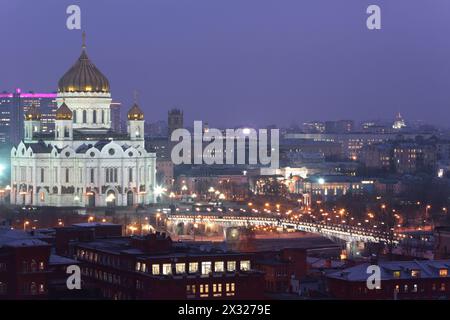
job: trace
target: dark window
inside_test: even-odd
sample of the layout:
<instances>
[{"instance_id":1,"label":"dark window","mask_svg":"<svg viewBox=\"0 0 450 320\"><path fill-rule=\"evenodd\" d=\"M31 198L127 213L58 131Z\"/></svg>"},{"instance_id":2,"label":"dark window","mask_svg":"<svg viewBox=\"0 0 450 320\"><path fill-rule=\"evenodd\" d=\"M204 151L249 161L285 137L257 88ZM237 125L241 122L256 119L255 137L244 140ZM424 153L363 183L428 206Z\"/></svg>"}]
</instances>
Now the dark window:
<instances>
[{"instance_id":1,"label":"dark window","mask_svg":"<svg viewBox=\"0 0 450 320\"><path fill-rule=\"evenodd\" d=\"M90 169L90 182L93 183L94 183L94 169Z\"/></svg>"},{"instance_id":2,"label":"dark window","mask_svg":"<svg viewBox=\"0 0 450 320\"><path fill-rule=\"evenodd\" d=\"M86 110L83 110L83 114L82 112L83 118L83 123L87 123L87 114Z\"/></svg>"},{"instance_id":3,"label":"dark window","mask_svg":"<svg viewBox=\"0 0 450 320\"><path fill-rule=\"evenodd\" d=\"M97 123L97 112L95 109L93 112L93 123Z\"/></svg>"},{"instance_id":4,"label":"dark window","mask_svg":"<svg viewBox=\"0 0 450 320\"><path fill-rule=\"evenodd\" d=\"M67 183L69 183L69 177L70 173L69 168L66 168L65 175L66 184Z\"/></svg>"}]
</instances>

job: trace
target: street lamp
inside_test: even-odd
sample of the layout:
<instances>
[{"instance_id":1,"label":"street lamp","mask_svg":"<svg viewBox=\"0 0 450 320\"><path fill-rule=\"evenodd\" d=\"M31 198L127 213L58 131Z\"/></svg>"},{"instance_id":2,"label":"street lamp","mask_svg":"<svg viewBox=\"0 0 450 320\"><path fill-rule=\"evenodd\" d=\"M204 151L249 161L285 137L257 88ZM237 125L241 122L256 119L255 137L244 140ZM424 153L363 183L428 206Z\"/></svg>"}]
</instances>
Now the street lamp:
<instances>
[{"instance_id":1,"label":"street lamp","mask_svg":"<svg viewBox=\"0 0 450 320\"><path fill-rule=\"evenodd\" d=\"M29 221L25 221L23 226L24 230L25 231L26 231L26 227L31 223Z\"/></svg>"},{"instance_id":2,"label":"street lamp","mask_svg":"<svg viewBox=\"0 0 450 320\"><path fill-rule=\"evenodd\" d=\"M158 229L159 227L159 222L161 214L159 213L157 213L156 216L156 225Z\"/></svg>"}]
</instances>

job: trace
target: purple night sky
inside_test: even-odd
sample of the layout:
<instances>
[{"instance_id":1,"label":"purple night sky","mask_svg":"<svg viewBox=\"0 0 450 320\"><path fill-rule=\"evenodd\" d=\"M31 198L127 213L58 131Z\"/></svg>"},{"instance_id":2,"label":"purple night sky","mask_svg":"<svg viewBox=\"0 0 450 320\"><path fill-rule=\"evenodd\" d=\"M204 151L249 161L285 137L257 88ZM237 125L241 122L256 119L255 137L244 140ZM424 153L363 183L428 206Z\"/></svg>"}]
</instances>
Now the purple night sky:
<instances>
[{"instance_id":1,"label":"purple night sky","mask_svg":"<svg viewBox=\"0 0 450 320\"><path fill-rule=\"evenodd\" d=\"M66 29L66 7L71 4L81 5L82 27L87 33L87 48L89 57L110 80L114 100L122 102L127 110L132 102L134 89L140 91L139 100L148 121L165 120L168 108L178 106L184 110L187 124L191 124L194 119L208 121L212 126L257 125L274 124L283 125L315 119L391 119L399 110L407 119L420 119L442 125L447 124L450 117L450 1L446 0L154 0L34 0L0 0L0 36L2 40L0 55L0 91L10 91L17 87L38 92L55 91L58 79L80 55L81 31ZM366 8L372 3L382 8L382 31L369 31L366 27Z\"/></svg>"}]
</instances>

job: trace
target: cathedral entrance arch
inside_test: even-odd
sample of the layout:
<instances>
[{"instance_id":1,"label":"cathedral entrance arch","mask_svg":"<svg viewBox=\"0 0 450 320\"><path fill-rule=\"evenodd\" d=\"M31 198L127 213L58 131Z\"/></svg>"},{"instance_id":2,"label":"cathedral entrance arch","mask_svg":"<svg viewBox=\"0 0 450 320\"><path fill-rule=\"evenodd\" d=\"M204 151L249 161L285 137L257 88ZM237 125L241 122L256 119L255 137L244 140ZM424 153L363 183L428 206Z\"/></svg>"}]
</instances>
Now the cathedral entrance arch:
<instances>
[{"instance_id":1,"label":"cathedral entrance arch","mask_svg":"<svg viewBox=\"0 0 450 320\"><path fill-rule=\"evenodd\" d=\"M127 194L127 206L133 206L134 204L134 195L132 191L128 191Z\"/></svg>"},{"instance_id":2,"label":"cathedral entrance arch","mask_svg":"<svg viewBox=\"0 0 450 320\"><path fill-rule=\"evenodd\" d=\"M95 198L95 193L91 191L87 193L87 198L88 202L87 200L88 207L95 207L96 203Z\"/></svg>"},{"instance_id":3,"label":"cathedral entrance arch","mask_svg":"<svg viewBox=\"0 0 450 320\"><path fill-rule=\"evenodd\" d=\"M48 192L43 188L42 187L39 191L38 196L38 200L39 204L43 206L44 204L45 206L48 196Z\"/></svg>"},{"instance_id":4,"label":"cathedral entrance arch","mask_svg":"<svg viewBox=\"0 0 450 320\"><path fill-rule=\"evenodd\" d=\"M115 207L116 205L116 194L114 190L109 190L107 193L106 202L106 206L109 207Z\"/></svg>"}]
</instances>

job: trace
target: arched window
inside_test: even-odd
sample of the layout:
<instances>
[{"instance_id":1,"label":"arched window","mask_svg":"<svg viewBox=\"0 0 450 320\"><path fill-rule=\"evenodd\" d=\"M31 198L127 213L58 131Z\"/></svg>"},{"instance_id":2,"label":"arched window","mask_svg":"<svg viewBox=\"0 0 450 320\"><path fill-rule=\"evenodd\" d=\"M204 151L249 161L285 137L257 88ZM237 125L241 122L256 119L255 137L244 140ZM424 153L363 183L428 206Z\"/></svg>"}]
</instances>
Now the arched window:
<instances>
[{"instance_id":1,"label":"arched window","mask_svg":"<svg viewBox=\"0 0 450 320\"><path fill-rule=\"evenodd\" d=\"M36 272L37 270L37 264L35 260L33 259L31 262L31 270L32 272Z\"/></svg>"},{"instance_id":2,"label":"arched window","mask_svg":"<svg viewBox=\"0 0 450 320\"><path fill-rule=\"evenodd\" d=\"M97 112L95 109L93 112L93 123L97 123Z\"/></svg>"},{"instance_id":3,"label":"arched window","mask_svg":"<svg viewBox=\"0 0 450 320\"><path fill-rule=\"evenodd\" d=\"M82 114L83 116L83 120L82 118L83 122L83 123L87 123L87 111L85 110L83 110Z\"/></svg>"},{"instance_id":4,"label":"arched window","mask_svg":"<svg viewBox=\"0 0 450 320\"><path fill-rule=\"evenodd\" d=\"M37 287L35 282L32 282L30 286L30 291L31 295L36 295L37 293Z\"/></svg>"}]
</instances>

